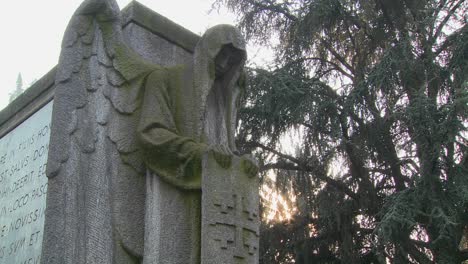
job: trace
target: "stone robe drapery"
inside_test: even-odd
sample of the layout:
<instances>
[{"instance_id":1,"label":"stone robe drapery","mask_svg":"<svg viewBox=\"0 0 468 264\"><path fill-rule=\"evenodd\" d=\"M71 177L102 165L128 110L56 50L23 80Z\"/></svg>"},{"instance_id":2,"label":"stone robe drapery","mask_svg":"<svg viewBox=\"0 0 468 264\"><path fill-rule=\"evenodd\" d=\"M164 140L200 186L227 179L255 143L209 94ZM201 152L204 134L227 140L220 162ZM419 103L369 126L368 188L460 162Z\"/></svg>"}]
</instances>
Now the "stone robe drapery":
<instances>
[{"instance_id":1,"label":"stone robe drapery","mask_svg":"<svg viewBox=\"0 0 468 264\"><path fill-rule=\"evenodd\" d=\"M148 169L146 182L147 186L145 226L145 254L144 263L200 263L201 211L201 157L208 149L208 145L223 145L235 152L234 137L235 108L239 91L239 79L241 75L241 68L245 60L244 44L237 30L230 26L222 25L208 30L199 43L195 52L193 65L189 65L162 69L153 71L147 78L139 129L139 136L144 153L144 158ZM238 51L229 71L221 76L215 74L215 59L219 52L228 45Z\"/></svg>"},{"instance_id":2,"label":"stone robe drapery","mask_svg":"<svg viewBox=\"0 0 468 264\"><path fill-rule=\"evenodd\" d=\"M122 38L120 12L114 0L86 0L74 15L67 29L62 45L62 51L57 71L51 138L47 171L49 182L42 258L41 263L54 264L99 263L111 264L143 263L200 264L201 157L209 145L226 145L231 151L235 151L234 136L235 104L238 93L240 72L245 59L245 49L242 37L233 27L224 25L209 29L195 48L193 62L179 67L165 68L148 63L126 47ZM218 77L215 60L226 45L238 51L239 57L230 63L231 69Z\"/></svg>"}]
</instances>

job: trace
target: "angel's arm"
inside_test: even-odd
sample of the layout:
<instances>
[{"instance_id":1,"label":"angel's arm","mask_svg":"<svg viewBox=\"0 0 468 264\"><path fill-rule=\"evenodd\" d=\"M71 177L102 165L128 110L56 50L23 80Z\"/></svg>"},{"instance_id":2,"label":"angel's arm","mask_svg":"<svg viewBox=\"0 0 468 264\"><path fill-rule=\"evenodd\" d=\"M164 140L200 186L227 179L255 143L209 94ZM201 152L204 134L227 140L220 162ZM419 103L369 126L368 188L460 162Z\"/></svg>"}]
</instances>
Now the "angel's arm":
<instances>
[{"instance_id":1,"label":"angel's arm","mask_svg":"<svg viewBox=\"0 0 468 264\"><path fill-rule=\"evenodd\" d=\"M145 162L149 168L164 180L179 187L190 189L195 189L200 188L201 174L201 156L207 150L206 145L197 142L191 138L180 135L175 123L173 99L168 93L171 88L164 86L168 83L163 80L170 74L166 74L167 69L155 70L155 71L149 75L146 82L141 117L138 130L139 138L145 153Z\"/></svg>"}]
</instances>

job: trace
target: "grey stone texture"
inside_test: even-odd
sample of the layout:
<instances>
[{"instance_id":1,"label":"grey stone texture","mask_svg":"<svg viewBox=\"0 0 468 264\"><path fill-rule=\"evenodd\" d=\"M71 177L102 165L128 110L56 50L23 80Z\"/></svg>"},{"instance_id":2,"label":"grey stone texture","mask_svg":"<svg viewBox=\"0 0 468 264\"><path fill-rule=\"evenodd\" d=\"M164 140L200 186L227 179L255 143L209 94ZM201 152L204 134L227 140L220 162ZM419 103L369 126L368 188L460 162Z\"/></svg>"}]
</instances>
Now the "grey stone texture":
<instances>
[{"instance_id":1,"label":"grey stone texture","mask_svg":"<svg viewBox=\"0 0 468 264\"><path fill-rule=\"evenodd\" d=\"M252 177L245 173L243 168L242 159L235 157L232 162L232 166L227 169L220 167L208 154L203 161L203 169L202 190L210 190L202 193L202 233L201 235L202 247L201 259L203 264L233 263L258 263L259 259L259 228L260 224L258 207L259 203L258 186L258 177Z\"/></svg>"},{"instance_id":2,"label":"grey stone texture","mask_svg":"<svg viewBox=\"0 0 468 264\"><path fill-rule=\"evenodd\" d=\"M53 99L54 89L54 79L56 70L54 68L27 89L5 108L0 113L0 138L2 137L12 130L37 111Z\"/></svg>"},{"instance_id":3,"label":"grey stone texture","mask_svg":"<svg viewBox=\"0 0 468 264\"><path fill-rule=\"evenodd\" d=\"M70 20L62 45L62 51L55 77L55 91L47 174L49 178L46 217L41 263L252 263L258 263L258 180L255 176L257 168L255 162L247 156L237 156L234 140L237 99L245 85L243 71L245 59L245 43L236 29L226 25L217 26L207 31L201 38L133 1L121 14L115 0L85 0Z\"/></svg>"}]
</instances>

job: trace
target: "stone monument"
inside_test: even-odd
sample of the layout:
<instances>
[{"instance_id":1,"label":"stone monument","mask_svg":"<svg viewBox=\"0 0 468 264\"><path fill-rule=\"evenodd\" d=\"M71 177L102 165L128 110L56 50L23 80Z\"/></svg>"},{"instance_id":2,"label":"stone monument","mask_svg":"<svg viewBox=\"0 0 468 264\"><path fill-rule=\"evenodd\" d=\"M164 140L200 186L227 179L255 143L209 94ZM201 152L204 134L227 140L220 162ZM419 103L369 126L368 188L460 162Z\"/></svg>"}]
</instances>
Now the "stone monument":
<instances>
[{"instance_id":1,"label":"stone monument","mask_svg":"<svg viewBox=\"0 0 468 264\"><path fill-rule=\"evenodd\" d=\"M33 114L0 139L0 263L4 264L11 263L39 263L43 229L47 181L45 174L50 127L50 120L53 103L49 102L38 111Z\"/></svg>"},{"instance_id":2,"label":"stone monument","mask_svg":"<svg viewBox=\"0 0 468 264\"><path fill-rule=\"evenodd\" d=\"M235 147L234 136L238 96L245 87L243 68L246 56L244 39L233 26L222 25L211 28L202 36L188 56L166 43L155 48L147 45L147 41L128 37L122 30L125 20L114 0L86 0L74 14L66 31L55 77L55 88L47 169L48 185L41 263L71 264L78 263L258 263L259 223L257 166L248 155L239 155ZM134 50L134 46L139 46L139 54Z\"/></svg>"}]
</instances>

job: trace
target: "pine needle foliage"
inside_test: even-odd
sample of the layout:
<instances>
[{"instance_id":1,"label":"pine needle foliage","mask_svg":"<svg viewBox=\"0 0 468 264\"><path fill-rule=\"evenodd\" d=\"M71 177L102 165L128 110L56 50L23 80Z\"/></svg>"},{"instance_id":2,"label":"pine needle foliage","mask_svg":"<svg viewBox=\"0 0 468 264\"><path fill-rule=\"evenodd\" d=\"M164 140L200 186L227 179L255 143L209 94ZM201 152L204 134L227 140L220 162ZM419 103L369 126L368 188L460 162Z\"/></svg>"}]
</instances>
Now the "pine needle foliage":
<instances>
[{"instance_id":1,"label":"pine needle foliage","mask_svg":"<svg viewBox=\"0 0 468 264\"><path fill-rule=\"evenodd\" d=\"M239 144L246 151L256 150L264 176L273 170L276 174L275 189L286 196L293 191L298 210L288 222L265 224L262 230L261 263L459 263L468 257L456 249L463 229L468 223L468 65L468 0L218 0L216 4L226 6L238 15L239 25L249 39L261 45L273 46L276 52L276 65L270 69L255 68L249 69L250 83L240 115ZM284 146L284 137L293 132L299 135L292 145Z\"/></svg>"}]
</instances>

